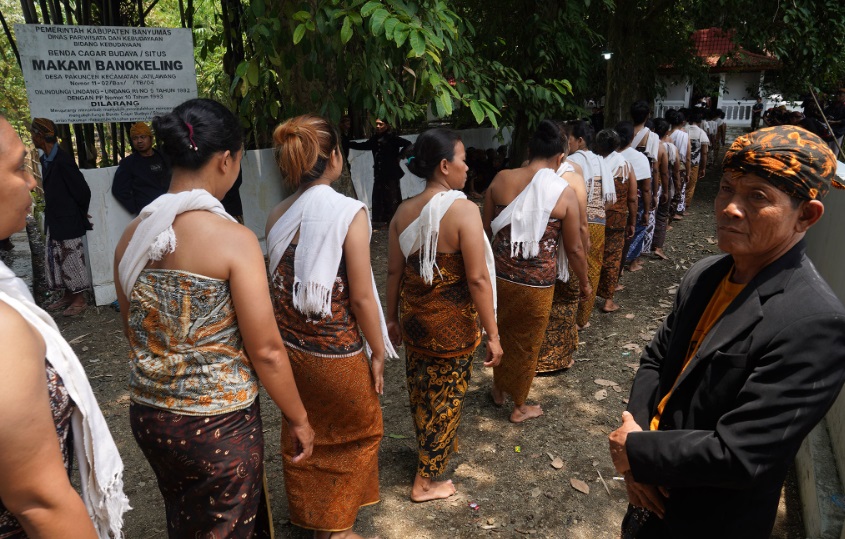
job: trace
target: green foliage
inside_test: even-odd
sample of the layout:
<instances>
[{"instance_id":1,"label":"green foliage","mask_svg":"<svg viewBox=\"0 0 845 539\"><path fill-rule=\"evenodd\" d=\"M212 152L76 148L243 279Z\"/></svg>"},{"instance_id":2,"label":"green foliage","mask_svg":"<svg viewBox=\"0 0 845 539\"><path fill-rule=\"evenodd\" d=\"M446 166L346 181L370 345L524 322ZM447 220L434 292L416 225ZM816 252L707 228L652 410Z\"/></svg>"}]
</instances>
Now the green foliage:
<instances>
[{"instance_id":1,"label":"green foliage","mask_svg":"<svg viewBox=\"0 0 845 539\"><path fill-rule=\"evenodd\" d=\"M5 35L0 34L0 93L3 97L0 101L0 113L6 117L19 134L28 139L28 128L30 120L29 105L22 72L13 53L12 48ZM0 7L13 34L14 34L13 24L25 22L20 12L20 8L15 6L14 0L0 0Z\"/></svg>"}]
</instances>

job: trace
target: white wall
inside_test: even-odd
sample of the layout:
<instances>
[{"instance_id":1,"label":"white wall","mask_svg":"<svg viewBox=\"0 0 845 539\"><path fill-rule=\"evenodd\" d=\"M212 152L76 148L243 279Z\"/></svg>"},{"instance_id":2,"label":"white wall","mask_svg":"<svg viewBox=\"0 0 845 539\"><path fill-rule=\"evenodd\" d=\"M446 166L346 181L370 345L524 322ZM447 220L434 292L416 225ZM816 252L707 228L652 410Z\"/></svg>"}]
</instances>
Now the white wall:
<instances>
[{"instance_id":1,"label":"white wall","mask_svg":"<svg viewBox=\"0 0 845 539\"><path fill-rule=\"evenodd\" d=\"M113 257L116 246L125 228L132 218L112 196L110 191L113 177L116 167L82 170L92 192L92 197L89 211L95 228L87 233L88 257L93 282L96 305L109 304L116 299L113 277ZM267 216L274 206L286 196L285 188L271 149L247 151L242 161L243 181L240 191L244 212L245 225L253 231L264 246L264 230ZM373 160L371 151L350 150L349 157L352 179L360 199L370 206L373 177ZM504 141L497 140L495 128L464 130L460 132L465 146L487 149L510 143L511 129L503 130ZM420 193L424 187L423 181L409 173L402 162L402 167L406 173L401 182L403 199ZM407 135L407 140L414 141L418 135Z\"/></svg>"},{"instance_id":2,"label":"white wall","mask_svg":"<svg viewBox=\"0 0 845 539\"><path fill-rule=\"evenodd\" d=\"M727 73L725 79L725 89L722 98L729 101L740 100L754 100L758 92L760 81L760 72L752 73Z\"/></svg>"}]
</instances>

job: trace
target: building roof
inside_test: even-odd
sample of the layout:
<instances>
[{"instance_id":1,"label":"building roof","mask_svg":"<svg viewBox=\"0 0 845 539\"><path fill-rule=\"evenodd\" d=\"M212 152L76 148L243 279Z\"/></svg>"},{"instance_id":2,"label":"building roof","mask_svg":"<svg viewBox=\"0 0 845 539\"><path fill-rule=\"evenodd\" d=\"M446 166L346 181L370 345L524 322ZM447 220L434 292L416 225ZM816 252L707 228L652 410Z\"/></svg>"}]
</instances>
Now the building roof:
<instances>
[{"instance_id":1,"label":"building roof","mask_svg":"<svg viewBox=\"0 0 845 539\"><path fill-rule=\"evenodd\" d=\"M708 29L696 30L691 37L698 55L709 68L711 72L734 71L756 71L781 68L780 60L771 55L751 52L736 44L733 38L736 33L732 30L723 30L719 28L713 27Z\"/></svg>"}]
</instances>

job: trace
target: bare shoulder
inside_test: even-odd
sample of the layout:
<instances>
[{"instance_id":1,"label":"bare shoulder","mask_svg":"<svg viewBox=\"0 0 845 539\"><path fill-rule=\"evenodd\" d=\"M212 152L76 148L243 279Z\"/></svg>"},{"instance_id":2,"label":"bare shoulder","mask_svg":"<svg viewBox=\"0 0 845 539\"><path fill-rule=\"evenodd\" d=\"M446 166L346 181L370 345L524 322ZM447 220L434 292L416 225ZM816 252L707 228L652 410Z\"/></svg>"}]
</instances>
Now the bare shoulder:
<instances>
[{"instance_id":1,"label":"bare shoulder","mask_svg":"<svg viewBox=\"0 0 845 539\"><path fill-rule=\"evenodd\" d=\"M17 373L21 357L39 355L43 356L46 354L44 340L15 309L0 299L0 342L6 343L3 351L0 355L0 372L13 365Z\"/></svg>"},{"instance_id":2,"label":"bare shoulder","mask_svg":"<svg viewBox=\"0 0 845 539\"><path fill-rule=\"evenodd\" d=\"M116 255L117 259L120 259L125 251L128 244L138 227L141 221L140 218L136 217L126 227L116 247Z\"/></svg>"}]
</instances>

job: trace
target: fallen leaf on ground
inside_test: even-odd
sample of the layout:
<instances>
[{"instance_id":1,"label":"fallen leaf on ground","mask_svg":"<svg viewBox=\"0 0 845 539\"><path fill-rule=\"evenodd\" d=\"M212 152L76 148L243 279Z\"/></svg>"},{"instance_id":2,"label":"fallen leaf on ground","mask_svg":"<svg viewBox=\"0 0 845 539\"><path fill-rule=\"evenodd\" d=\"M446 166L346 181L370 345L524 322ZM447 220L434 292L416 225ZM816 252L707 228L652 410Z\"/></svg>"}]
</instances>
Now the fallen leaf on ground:
<instances>
[{"instance_id":1,"label":"fallen leaf on ground","mask_svg":"<svg viewBox=\"0 0 845 539\"><path fill-rule=\"evenodd\" d=\"M621 386L617 385L615 385L611 388L617 393L621 393L622 391L622 390Z\"/></svg>"},{"instance_id":2,"label":"fallen leaf on ground","mask_svg":"<svg viewBox=\"0 0 845 539\"><path fill-rule=\"evenodd\" d=\"M571 486L576 490L584 494L588 495L590 492L590 488L588 484L581 480L573 478L571 478L570 481Z\"/></svg>"},{"instance_id":3,"label":"fallen leaf on ground","mask_svg":"<svg viewBox=\"0 0 845 539\"><path fill-rule=\"evenodd\" d=\"M640 350L640 346L634 343L627 343L622 346L623 349L627 350L638 351Z\"/></svg>"},{"instance_id":4,"label":"fallen leaf on ground","mask_svg":"<svg viewBox=\"0 0 845 539\"><path fill-rule=\"evenodd\" d=\"M562 459L558 457L551 462L551 466L556 469L561 469L564 467L564 463Z\"/></svg>"},{"instance_id":5,"label":"fallen leaf on ground","mask_svg":"<svg viewBox=\"0 0 845 539\"><path fill-rule=\"evenodd\" d=\"M645 333L641 333L639 336L642 340L646 341L650 341L652 340L652 336L649 334Z\"/></svg>"},{"instance_id":6,"label":"fallen leaf on ground","mask_svg":"<svg viewBox=\"0 0 845 539\"><path fill-rule=\"evenodd\" d=\"M531 490L530 494L532 498L535 498L540 496L542 492L540 488L539 487L535 487L535 488Z\"/></svg>"},{"instance_id":7,"label":"fallen leaf on ground","mask_svg":"<svg viewBox=\"0 0 845 539\"><path fill-rule=\"evenodd\" d=\"M630 320L635 318L635 315L632 313L630 313L625 315L625 318Z\"/></svg>"},{"instance_id":8,"label":"fallen leaf on ground","mask_svg":"<svg viewBox=\"0 0 845 539\"><path fill-rule=\"evenodd\" d=\"M617 385L617 383L609 380L603 379L595 379L594 381L597 385L604 386L610 386Z\"/></svg>"},{"instance_id":9,"label":"fallen leaf on ground","mask_svg":"<svg viewBox=\"0 0 845 539\"><path fill-rule=\"evenodd\" d=\"M640 363L625 363L626 366L634 369L638 369L640 365L638 364Z\"/></svg>"},{"instance_id":10,"label":"fallen leaf on ground","mask_svg":"<svg viewBox=\"0 0 845 539\"><path fill-rule=\"evenodd\" d=\"M406 435L390 433L389 435L388 433L388 437L392 439L404 439L408 438Z\"/></svg>"},{"instance_id":11,"label":"fallen leaf on ground","mask_svg":"<svg viewBox=\"0 0 845 539\"><path fill-rule=\"evenodd\" d=\"M709 244L715 244L716 242L716 240L712 237L707 237L706 240Z\"/></svg>"},{"instance_id":12,"label":"fallen leaf on ground","mask_svg":"<svg viewBox=\"0 0 845 539\"><path fill-rule=\"evenodd\" d=\"M606 389L602 389L598 391L597 391L594 396L595 399L600 401L606 399L608 395L608 394Z\"/></svg>"},{"instance_id":13,"label":"fallen leaf on ground","mask_svg":"<svg viewBox=\"0 0 845 539\"><path fill-rule=\"evenodd\" d=\"M89 332L88 334L84 334L77 337L69 341L68 340L68 344L74 344L81 341L83 338L91 334Z\"/></svg>"}]
</instances>

